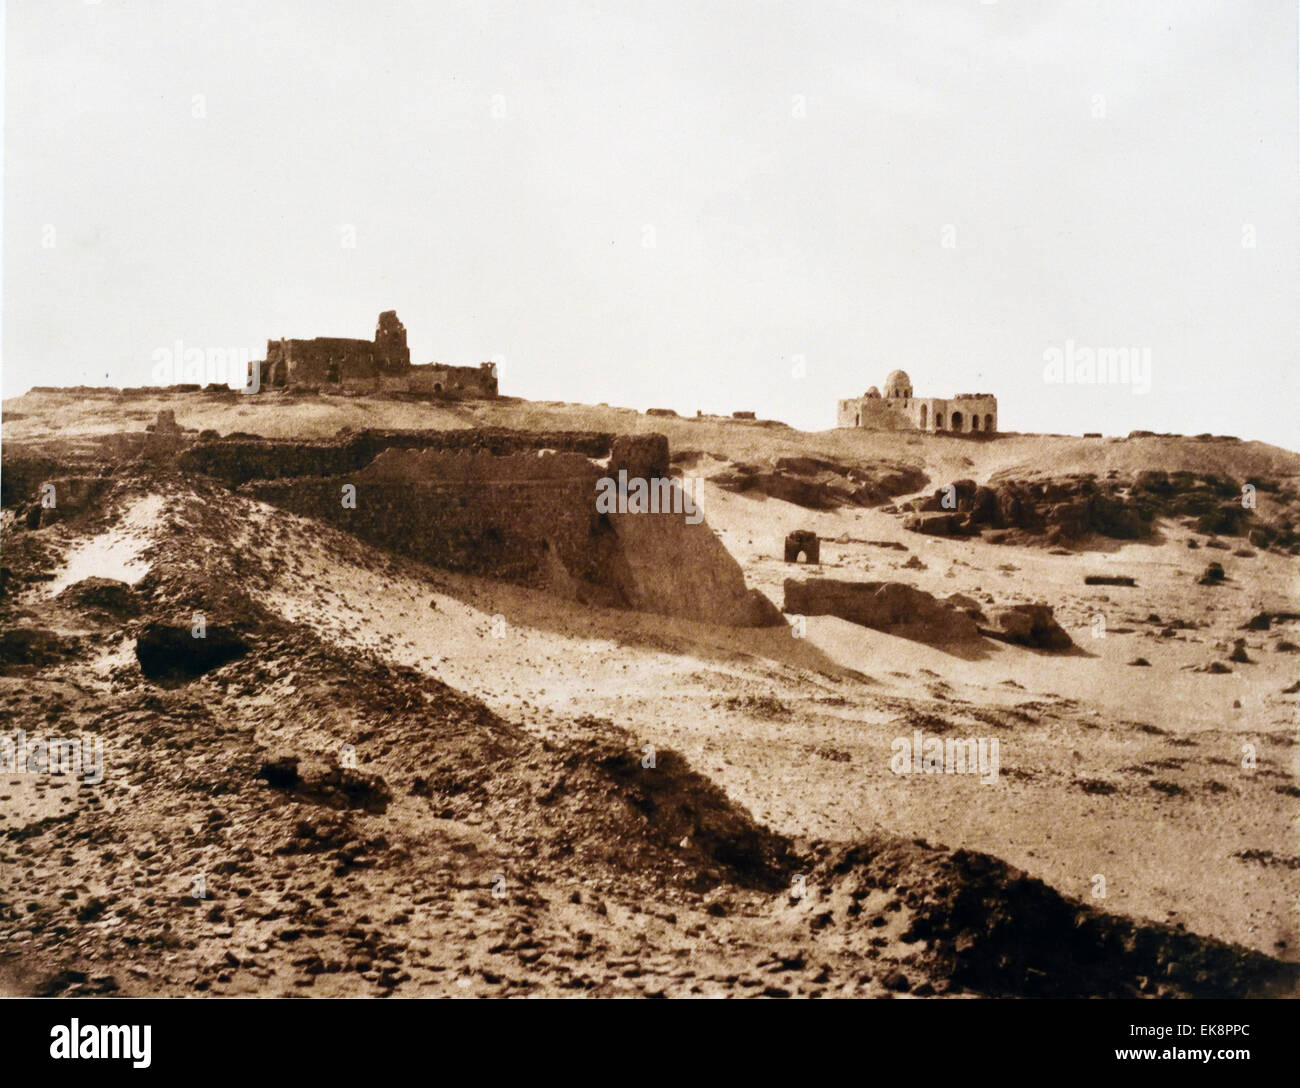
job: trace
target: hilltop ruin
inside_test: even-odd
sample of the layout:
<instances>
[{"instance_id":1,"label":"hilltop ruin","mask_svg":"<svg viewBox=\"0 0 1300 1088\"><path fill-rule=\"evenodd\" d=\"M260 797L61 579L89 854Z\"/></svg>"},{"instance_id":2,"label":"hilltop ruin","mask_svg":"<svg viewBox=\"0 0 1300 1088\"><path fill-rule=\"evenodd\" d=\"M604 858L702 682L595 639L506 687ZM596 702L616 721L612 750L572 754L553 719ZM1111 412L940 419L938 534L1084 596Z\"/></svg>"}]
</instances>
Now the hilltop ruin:
<instances>
[{"instance_id":1,"label":"hilltop ruin","mask_svg":"<svg viewBox=\"0 0 1300 1088\"><path fill-rule=\"evenodd\" d=\"M338 389L360 392L413 392L456 398L490 398L498 396L497 364L487 361L475 367L431 363L419 365L411 364L406 329L393 310L380 313L373 340L326 337L268 340L266 359L250 363L249 385L257 389Z\"/></svg>"}]
</instances>

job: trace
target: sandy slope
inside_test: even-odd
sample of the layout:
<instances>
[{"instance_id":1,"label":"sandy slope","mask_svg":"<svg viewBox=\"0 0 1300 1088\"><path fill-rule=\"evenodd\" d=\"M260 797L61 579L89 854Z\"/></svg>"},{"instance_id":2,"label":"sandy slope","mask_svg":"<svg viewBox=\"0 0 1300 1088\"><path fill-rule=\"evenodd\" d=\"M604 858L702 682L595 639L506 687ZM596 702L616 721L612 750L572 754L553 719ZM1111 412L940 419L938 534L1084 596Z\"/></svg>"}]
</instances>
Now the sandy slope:
<instances>
[{"instance_id":1,"label":"sandy slope","mask_svg":"<svg viewBox=\"0 0 1300 1088\"><path fill-rule=\"evenodd\" d=\"M1107 908L1185 925L1275 954L1295 947L1296 871L1233 858L1252 849L1295 858L1294 804L1275 791L1297 772L1292 736L1296 697L1278 694L1294 679L1297 658L1271 650L1278 636L1249 638L1256 664L1224 676L1189 672L1183 667L1227 656L1218 646L1255 610L1239 589L1214 603L1188 591L1191 563L1177 569L1178 545L1165 545L1163 567L1147 552L1112 554L1104 569L1136 573L1145 589L1141 604L1117 605L1112 587L1082 587L1082 574L1099 566L1095 557L1057 557L1029 550L933 543L918 583L937 592L995 591L1000 600L1023 598L996 562L1021 565L1046 598L1068 602L1059 615L1088 656L1049 659L1031 650L991 642L971 660L827 617L810 620L806 641L783 630L721 630L662 618L577 608L527 590L453 576L373 571L362 553L344 563L333 541L299 539L283 548L296 556L269 602L288 618L426 670L538 728L563 730L564 719L585 713L612 718L651 743L679 749L760 819L787 833L845 839L874 827L992 852L1078 896L1090 895L1095 874L1107 876ZM1003 771L996 787L958 776L898 778L888 771L891 742L927 715L951 722L962 736L999 736ZM777 504L712 493L708 517L746 541ZM865 566L871 578L900 565L907 554L849 545L831 548L831 570ZM1215 626L1166 640L1145 619L1148 608L1172 617L1208 617ZM769 589L789 568L729 541L759 588ZM894 519L869 513L845 519L874 538L887 539ZM1252 774L1238 767L1243 742L1257 744L1261 762ZM1106 637L1091 637L1096 613L1109 616ZM1105 782L1115 793L1088 794L1085 782ZM1148 670L1125 664L1140 653L1153 662ZM1171 783L1186 793L1165 794L1150 782ZM769 528L769 556L780 537Z\"/></svg>"}]
</instances>

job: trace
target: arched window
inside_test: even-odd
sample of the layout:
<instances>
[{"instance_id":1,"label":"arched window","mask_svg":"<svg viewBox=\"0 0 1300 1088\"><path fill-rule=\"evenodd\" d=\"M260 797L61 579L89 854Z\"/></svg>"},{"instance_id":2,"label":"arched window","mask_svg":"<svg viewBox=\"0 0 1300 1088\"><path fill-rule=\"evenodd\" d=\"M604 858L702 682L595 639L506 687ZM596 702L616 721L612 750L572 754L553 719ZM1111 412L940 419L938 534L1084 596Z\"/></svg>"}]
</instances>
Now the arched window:
<instances>
[{"instance_id":1,"label":"arched window","mask_svg":"<svg viewBox=\"0 0 1300 1088\"><path fill-rule=\"evenodd\" d=\"M954 411L951 415L951 429L954 431L961 431L963 427L963 418L960 412Z\"/></svg>"},{"instance_id":2,"label":"arched window","mask_svg":"<svg viewBox=\"0 0 1300 1088\"><path fill-rule=\"evenodd\" d=\"M980 418L978 414L973 414L971 421L971 431L979 431L980 427Z\"/></svg>"},{"instance_id":3,"label":"arched window","mask_svg":"<svg viewBox=\"0 0 1300 1088\"><path fill-rule=\"evenodd\" d=\"M920 408L919 419L919 424L921 429L926 429L927 425L928 405L922 404Z\"/></svg>"},{"instance_id":4,"label":"arched window","mask_svg":"<svg viewBox=\"0 0 1300 1088\"><path fill-rule=\"evenodd\" d=\"M934 416L935 424L935 429L940 432L944 427L944 417L942 412L936 412Z\"/></svg>"},{"instance_id":5,"label":"arched window","mask_svg":"<svg viewBox=\"0 0 1300 1088\"><path fill-rule=\"evenodd\" d=\"M985 416L985 431L992 431L994 428L993 417L990 413Z\"/></svg>"}]
</instances>

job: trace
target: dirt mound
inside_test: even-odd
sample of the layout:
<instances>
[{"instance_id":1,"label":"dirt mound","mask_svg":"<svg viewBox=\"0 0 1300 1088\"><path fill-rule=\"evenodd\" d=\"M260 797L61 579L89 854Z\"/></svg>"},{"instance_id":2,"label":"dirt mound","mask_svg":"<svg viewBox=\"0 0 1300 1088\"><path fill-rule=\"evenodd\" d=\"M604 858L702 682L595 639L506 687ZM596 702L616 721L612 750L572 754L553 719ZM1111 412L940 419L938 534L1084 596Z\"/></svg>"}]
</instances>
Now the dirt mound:
<instances>
[{"instance_id":1,"label":"dirt mound","mask_svg":"<svg viewBox=\"0 0 1300 1088\"><path fill-rule=\"evenodd\" d=\"M867 906L879 903L879 914L903 914L903 941L916 947L916 962L955 984L990 996L1079 997L1131 997L1149 995L1184 997L1237 997L1291 994L1300 982L1300 965L1282 963L1263 955L1156 924L1145 924L1098 912L989 855L962 850L952 852L917 841L879 840L834 850L816 877L835 884L851 903L847 912L862 926L869 921Z\"/></svg>"},{"instance_id":2,"label":"dirt mound","mask_svg":"<svg viewBox=\"0 0 1300 1088\"><path fill-rule=\"evenodd\" d=\"M618 548L611 555L607 579L625 605L636 610L737 627L779 626L783 621L777 609L760 591L748 588L741 566L704 521L694 524L675 518L617 514L608 516Z\"/></svg>"},{"instance_id":3,"label":"dirt mound","mask_svg":"<svg viewBox=\"0 0 1300 1088\"><path fill-rule=\"evenodd\" d=\"M673 751L636 745L609 722L587 720L588 737L570 746L560 761L562 771L549 790L537 799L540 806L564 808L567 825L581 850L622 871L657 872L691 890L704 892L723 882L745 888L771 891L788 885L791 868L796 862L788 841L755 822L751 816Z\"/></svg>"},{"instance_id":4,"label":"dirt mound","mask_svg":"<svg viewBox=\"0 0 1300 1088\"><path fill-rule=\"evenodd\" d=\"M60 602L98 616L114 619L128 619L137 616L141 610L141 603L130 585L122 581L95 576L84 579L71 585L56 596Z\"/></svg>"}]
</instances>

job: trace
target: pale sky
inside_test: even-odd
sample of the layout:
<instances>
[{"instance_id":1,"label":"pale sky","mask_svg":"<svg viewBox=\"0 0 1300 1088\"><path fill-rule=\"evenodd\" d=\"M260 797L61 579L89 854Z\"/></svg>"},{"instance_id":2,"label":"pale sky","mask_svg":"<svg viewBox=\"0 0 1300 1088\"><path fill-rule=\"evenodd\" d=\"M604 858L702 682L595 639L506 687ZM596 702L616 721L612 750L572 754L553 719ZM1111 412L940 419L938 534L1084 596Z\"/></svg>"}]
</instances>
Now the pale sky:
<instances>
[{"instance_id":1,"label":"pale sky","mask_svg":"<svg viewBox=\"0 0 1300 1088\"><path fill-rule=\"evenodd\" d=\"M746 409L808 429L833 427L835 403L905 368L918 395L995 392L1003 430L1223 432L1299 448L1300 246L1296 3L1291 0L858 0L854 2L422 3L393 0L8 0L5 53L3 394L38 384L147 384L160 346L264 349L267 337L372 336L378 312L395 308L407 327L414 362L499 360L502 392L533 398L724 412ZM1150 387L1045 383L1045 352L1076 346L1150 349Z\"/></svg>"}]
</instances>

